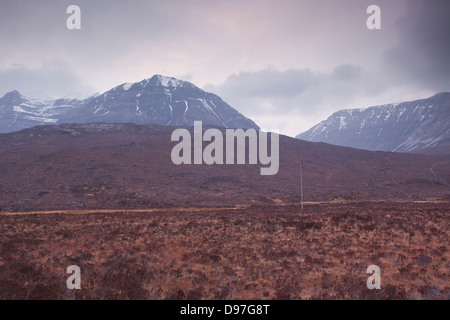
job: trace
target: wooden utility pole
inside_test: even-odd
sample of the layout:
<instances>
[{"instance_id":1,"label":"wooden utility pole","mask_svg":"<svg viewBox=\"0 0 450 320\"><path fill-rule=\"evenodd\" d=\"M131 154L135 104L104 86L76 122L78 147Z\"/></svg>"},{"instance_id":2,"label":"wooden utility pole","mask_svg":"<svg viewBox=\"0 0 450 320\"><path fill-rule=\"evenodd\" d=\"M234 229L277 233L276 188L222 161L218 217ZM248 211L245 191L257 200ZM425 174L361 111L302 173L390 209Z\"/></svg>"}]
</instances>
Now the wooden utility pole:
<instances>
[{"instance_id":1,"label":"wooden utility pole","mask_svg":"<svg viewBox=\"0 0 450 320\"><path fill-rule=\"evenodd\" d=\"M303 181L302 177L303 173L303 162L301 161L300 175L301 185L301 210L303 210Z\"/></svg>"}]
</instances>

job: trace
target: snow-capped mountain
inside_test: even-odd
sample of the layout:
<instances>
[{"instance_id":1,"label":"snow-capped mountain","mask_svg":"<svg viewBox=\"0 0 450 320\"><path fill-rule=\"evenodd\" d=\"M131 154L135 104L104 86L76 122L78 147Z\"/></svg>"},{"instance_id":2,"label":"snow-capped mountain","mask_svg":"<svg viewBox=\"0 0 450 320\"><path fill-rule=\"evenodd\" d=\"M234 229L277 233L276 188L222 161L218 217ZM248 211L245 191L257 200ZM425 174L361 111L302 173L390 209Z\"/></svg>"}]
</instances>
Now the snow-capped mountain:
<instances>
[{"instance_id":1,"label":"snow-capped mountain","mask_svg":"<svg viewBox=\"0 0 450 320\"><path fill-rule=\"evenodd\" d=\"M17 91L11 91L0 98L0 133L10 132L19 130L41 124L55 124L69 121L72 113L76 112L84 102L83 100L71 99L44 100L25 97Z\"/></svg>"},{"instance_id":2,"label":"snow-capped mountain","mask_svg":"<svg viewBox=\"0 0 450 320\"><path fill-rule=\"evenodd\" d=\"M197 120L202 120L204 125L211 125L229 128L259 128L255 123L238 112L216 95L202 90L189 82L159 75L150 78L137 83L125 83L116 87L93 99L83 106L83 117L90 122L128 122L140 124L152 124L177 126L192 125Z\"/></svg>"},{"instance_id":3,"label":"snow-capped mountain","mask_svg":"<svg viewBox=\"0 0 450 320\"><path fill-rule=\"evenodd\" d=\"M409 102L397 103L371 107L364 109L352 109L339 111L331 115L328 119L321 122L305 132L300 134L295 138L316 142L324 142L332 144L370 150L406 152L438 146L450 142L450 92L436 94L429 98Z\"/></svg>"},{"instance_id":4,"label":"snow-capped mountain","mask_svg":"<svg viewBox=\"0 0 450 320\"><path fill-rule=\"evenodd\" d=\"M83 100L71 97L55 100L42 100L26 98L17 91L13 91L0 98L0 132L10 132L42 124L105 122L167 125L176 126L191 126L196 121L202 121L204 125L210 125L228 128L259 128L254 122L241 114L216 95L204 91L189 82L159 75L155 75L151 78L135 83L124 83L100 95L95 95Z\"/></svg>"}]
</instances>

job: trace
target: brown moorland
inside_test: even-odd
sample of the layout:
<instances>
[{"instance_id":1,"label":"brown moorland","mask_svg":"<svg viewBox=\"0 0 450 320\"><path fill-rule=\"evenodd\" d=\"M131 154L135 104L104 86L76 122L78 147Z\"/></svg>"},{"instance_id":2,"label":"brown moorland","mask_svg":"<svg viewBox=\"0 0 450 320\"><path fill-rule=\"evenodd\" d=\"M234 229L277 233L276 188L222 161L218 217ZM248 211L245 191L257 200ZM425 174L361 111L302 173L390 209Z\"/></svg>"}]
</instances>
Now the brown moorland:
<instances>
[{"instance_id":1,"label":"brown moorland","mask_svg":"<svg viewBox=\"0 0 450 320\"><path fill-rule=\"evenodd\" d=\"M171 209L149 212L137 212L117 211L97 213L70 212L47 214L0 214L0 299L446 299L450 298L448 235L448 215L449 203L374 202L370 203L322 204L307 204L302 213L298 205L276 206L253 206L242 208L183 210ZM81 268L82 290L67 290L66 285L66 267L76 264ZM368 290L366 268L373 264L381 267L381 290Z\"/></svg>"},{"instance_id":2,"label":"brown moorland","mask_svg":"<svg viewBox=\"0 0 450 320\"><path fill-rule=\"evenodd\" d=\"M297 140L280 135L280 170L276 176L260 176L260 165L174 165L170 159L172 128L126 124L86 124L36 127L0 136L0 299L450 299L448 238L449 234L448 218L450 206L450 159L445 155L405 154L365 151ZM82 273L82 290L68 290L66 268L74 264L80 266ZM382 290L368 290L366 268L373 264L381 266ZM304 163L305 210L301 211L299 205L299 161Z\"/></svg>"},{"instance_id":3,"label":"brown moorland","mask_svg":"<svg viewBox=\"0 0 450 320\"><path fill-rule=\"evenodd\" d=\"M291 203L298 202L300 191L299 174L300 160L304 163L304 185L305 201L372 200L450 200L450 157L367 151L318 143L311 143L280 135L280 168L277 174L272 176L260 176L260 165L176 165L172 163L170 153L176 142L171 142L171 133L175 128L126 124L71 124L73 125L40 126L13 133L0 135L0 211L19 211L87 209L157 208L172 207L213 207L258 204Z\"/></svg>"}]
</instances>

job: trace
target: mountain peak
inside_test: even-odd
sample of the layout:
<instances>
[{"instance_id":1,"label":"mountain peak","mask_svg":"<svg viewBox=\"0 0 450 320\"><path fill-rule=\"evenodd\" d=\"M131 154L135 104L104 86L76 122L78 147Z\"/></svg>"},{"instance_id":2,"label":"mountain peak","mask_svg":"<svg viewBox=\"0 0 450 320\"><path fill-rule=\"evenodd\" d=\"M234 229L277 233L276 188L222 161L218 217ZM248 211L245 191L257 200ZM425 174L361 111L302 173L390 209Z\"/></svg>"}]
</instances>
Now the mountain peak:
<instances>
[{"instance_id":1,"label":"mountain peak","mask_svg":"<svg viewBox=\"0 0 450 320\"><path fill-rule=\"evenodd\" d=\"M95 122L148 124L178 126L192 126L195 121L202 121L204 125L218 126L225 128L251 128L260 129L255 123L241 114L216 95L206 92L193 84L189 82L162 75L156 74L151 77L135 83L124 83L109 90L100 95L95 95L82 100L73 95L66 96L62 99L41 101L34 99L28 99L17 91L9 92L0 104L0 132L9 132L40 124L57 123L80 123Z\"/></svg>"},{"instance_id":2,"label":"mountain peak","mask_svg":"<svg viewBox=\"0 0 450 320\"><path fill-rule=\"evenodd\" d=\"M83 114L90 114L88 122L127 122L141 124L150 124L180 126L193 125L194 121L201 120L206 125L213 125L228 128L259 128L255 123L238 112L216 95L206 92L189 82L166 76L157 74L149 78L136 83L125 83L93 99L86 104Z\"/></svg>"},{"instance_id":3,"label":"mountain peak","mask_svg":"<svg viewBox=\"0 0 450 320\"><path fill-rule=\"evenodd\" d=\"M172 90L177 89L182 87L185 88L197 88L195 85L189 82L177 79L173 77L166 76L158 74L156 74L149 78L145 79L139 82L133 83L124 83L112 89L115 90L117 89L127 91L132 87L136 90L140 91L144 88L161 88L172 91Z\"/></svg>"},{"instance_id":4,"label":"mountain peak","mask_svg":"<svg viewBox=\"0 0 450 320\"><path fill-rule=\"evenodd\" d=\"M206 92L189 82L166 76L156 74L150 78L134 83L124 83L109 90L100 95L81 100L71 95L63 99L44 101L39 101L35 99L28 99L16 91L7 94L6 98L2 98L0 105L0 132L9 132L40 124L57 123L80 123L95 122L149 124L176 126L192 126L195 121L202 121L204 125L217 126L225 128L260 129L255 123L241 114L216 95Z\"/></svg>"},{"instance_id":5,"label":"mountain peak","mask_svg":"<svg viewBox=\"0 0 450 320\"><path fill-rule=\"evenodd\" d=\"M15 90L8 92L4 95L4 98L21 98L23 97L21 93L19 91Z\"/></svg>"},{"instance_id":6,"label":"mountain peak","mask_svg":"<svg viewBox=\"0 0 450 320\"><path fill-rule=\"evenodd\" d=\"M169 88L175 88L180 87L186 84L188 82L171 77L157 74L148 80L151 82L164 87Z\"/></svg>"}]
</instances>

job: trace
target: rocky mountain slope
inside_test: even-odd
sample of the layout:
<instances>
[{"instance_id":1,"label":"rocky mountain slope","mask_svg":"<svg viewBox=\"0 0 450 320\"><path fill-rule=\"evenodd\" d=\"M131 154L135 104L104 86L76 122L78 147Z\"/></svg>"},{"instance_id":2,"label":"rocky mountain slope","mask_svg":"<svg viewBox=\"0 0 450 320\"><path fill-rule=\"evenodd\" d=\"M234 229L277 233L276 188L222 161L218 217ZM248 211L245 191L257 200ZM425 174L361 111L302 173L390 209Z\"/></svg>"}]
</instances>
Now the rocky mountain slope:
<instances>
[{"instance_id":1,"label":"rocky mountain slope","mask_svg":"<svg viewBox=\"0 0 450 320\"><path fill-rule=\"evenodd\" d=\"M307 131L298 135L297 139L316 142L324 142L337 145L369 150L408 152L439 146L450 142L450 92L438 94L429 98L408 102L397 103L363 109L352 109L339 111L331 115L328 119L321 122Z\"/></svg>"},{"instance_id":2,"label":"rocky mountain slope","mask_svg":"<svg viewBox=\"0 0 450 320\"><path fill-rule=\"evenodd\" d=\"M180 126L193 125L194 121L200 120L206 125L211 125L228 128L259 128L255 123L241 114L216 95L204 91L189 82L159 75L155 75L151 78L135 83L124 83L100 95L96 95L83 100L75 99L41 100L26 98L17 91L13 91L0 98L0 132L12 132L37 125L48 124L101 122L120 123L128 122L139 124L150 124Z\"/></svg>"}]
</instances>

